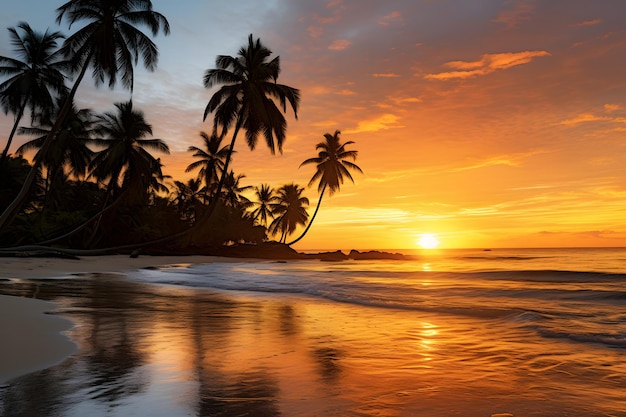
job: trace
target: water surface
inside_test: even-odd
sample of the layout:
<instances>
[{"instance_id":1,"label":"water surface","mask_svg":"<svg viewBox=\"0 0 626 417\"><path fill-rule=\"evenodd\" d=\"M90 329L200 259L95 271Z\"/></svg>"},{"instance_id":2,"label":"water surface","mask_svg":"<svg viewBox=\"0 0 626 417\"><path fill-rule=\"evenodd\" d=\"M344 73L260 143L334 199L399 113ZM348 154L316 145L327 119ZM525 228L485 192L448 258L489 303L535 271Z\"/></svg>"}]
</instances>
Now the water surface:
<instances>
[{"instance_id":1,"label":"water surface","mask_svg":"<svg viewBox=\"0 0 626 417\"><path fill-rule=\"evenodd\" d=\"M60 314L77 324L68 334L79 346L78 352L57 366L19 378L0 388L0 416L403 416L487 416L504 413L520 416L626 416L626 309L626 249L594 250L513 250L432 252L412 261L354 261L331 263L315 261L215 263L133 271L121 275L104 274L41 280L10 280L0 283L0 293L56 301Z\"/></svg>"}]
</instances>

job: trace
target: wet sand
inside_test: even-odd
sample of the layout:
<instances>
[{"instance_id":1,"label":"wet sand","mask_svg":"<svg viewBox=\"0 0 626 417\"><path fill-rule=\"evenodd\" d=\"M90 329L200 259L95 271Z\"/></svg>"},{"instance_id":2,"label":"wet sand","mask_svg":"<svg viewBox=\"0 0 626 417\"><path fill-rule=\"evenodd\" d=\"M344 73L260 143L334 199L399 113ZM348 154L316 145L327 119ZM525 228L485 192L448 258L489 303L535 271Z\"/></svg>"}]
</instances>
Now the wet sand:
<instances>
[{"instance_id":1,"label":"wet sand","mask_svg":"<svg viewBox=\"0 0 626 417\"><path fill-rule=\"evenodd\" d=\"M71 328L72 322L57 316L43 314L56 308L55 304L34 299L28 299L20 297L0 296L0 334L2 338L0 345L0 385L18 376L49 367L63 360L76 351L76 345L60 333Z\"/></svg>"}]
</instances>

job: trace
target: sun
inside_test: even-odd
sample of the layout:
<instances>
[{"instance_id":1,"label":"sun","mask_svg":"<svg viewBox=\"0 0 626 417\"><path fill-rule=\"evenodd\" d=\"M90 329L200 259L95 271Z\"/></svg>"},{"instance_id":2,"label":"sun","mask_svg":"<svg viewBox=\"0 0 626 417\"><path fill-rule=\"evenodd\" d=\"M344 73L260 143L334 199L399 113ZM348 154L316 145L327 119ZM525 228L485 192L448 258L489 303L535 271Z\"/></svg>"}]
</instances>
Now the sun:
<instances>
[{"instance_id":1,"label":"sun","mask_svg":"<svg viewBox=\"0 0 626 417\"><path fill-rule=\"evenodd\" d=\"M417 243L421 248L426 249L434 249L438 247L440 243L436 235L428 233L429 234L421 234L418 239Z\"/></svg>"}]
</instances>

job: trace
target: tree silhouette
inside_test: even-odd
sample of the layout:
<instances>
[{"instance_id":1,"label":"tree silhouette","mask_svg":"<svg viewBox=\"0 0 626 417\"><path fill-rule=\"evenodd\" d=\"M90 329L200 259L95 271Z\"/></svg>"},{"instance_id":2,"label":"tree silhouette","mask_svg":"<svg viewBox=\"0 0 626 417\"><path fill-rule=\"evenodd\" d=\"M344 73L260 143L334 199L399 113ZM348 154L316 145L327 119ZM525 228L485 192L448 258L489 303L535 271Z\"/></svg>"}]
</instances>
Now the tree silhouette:
<instances>
[{"instance_id":1,"label":"tree silhouette","mask_svg":"<svg viewBox=\"0 0 626 417\"><path fill-rule=\"evenodd\" d=\"M5 160L18 126L25 112L26 108L30 109L32 122L39 116L41 121L48 119L54 106L55 95L61 93L65 90L63 70L65 64L57 50L57 41L65 37L59 32L48 32L40 33L32 30L28 23L22 22L15 28L8 29L15 54L19 59L0 56L0 74L10 77L0 85L0 103L5 113L11 112L15 114L15 121L0 160Z\"/></svg>"},{"instance_id":2,"label":"tree silhouette","mask_svg":"<svg viewBox=\"0 0 626 417\"><path fill-rule=\"evenodd\" d=\"M67 168L68 175L76 179L81 179L85 176L94 153L88 146L93 143L92 139L94 119L94 113L89 109L77 109L73 104L56 137L54 142L48 153L42 160L42 167L46 168L46 206L52 192L53 184L63 177ZM51 122L39 126L19 129L19 133L25 135L38 136L24 144L15 151L20 155L29 150L40 150L46 138L50 132ZM64 97L58 100L63 101Z\"/></svg>"},{"instance_id":3,"label":"tree silhouette","mask_svg":"<svg viewBox=\"0 0 626 417\"><path fill-rule=\"evenodd\" d=\"M294 244L303 238L310 228L317 214L327 187L330 195L340 190L340 187L346 177L354 182L349 170L354 170L362 173L361 168L346 159L356 160L358 151L354 150L345 150L346 146L355 143L351 141L341 144L339 136L341 132L338 130L332 135L328 133L324 134L325 141L317 144L315 149L319 150L318 157L306 159L300 166L308 164L316 164L316 171L310 181L309 186L318 180L318 189L320 196L316 209L307 227L299 237L288 244L289 245Z\"/></svg>"},{"instance_id":4,"label":"tree silhouette","mask_svg":"<svg viewBox=\"0 0 626 417\"><path fill-rule=\"evenodd\" d=\"M131 188L135 198L146 194L150 188L154 187L153 176L162 177L160 161L150 154L146 149L150 149L169 154L169 149L166 143L160 139L146 139L145 137L152 134L152 126L146 122L143 112L134 109L132 101L114 104L117 110L115 113L108 112L98 116L98 125L95 130L99 137L93 141L104 149L96 153L92 162L92 175L99 180L108 180L107 190L107 196L113 195L121 188Z\"/></svg>"},{"instance_id":5,"label":"tree silhouette","mask_svg":"<svg viewBox=\"0 0 626 417\"><path fill-rule=\"evenodd\" d=\"M164 16L152 10L152 2L148 0L71 0L57 9L57 24L67 19L70 25L80 21L87 21L86 25L67 38L62 46L62 52L71 62L73 71L78 74L64 104L50 133L41 147L40 156L33 161L33 167L28 175L20 192L0 216L0 230L14 218L27 197L39 167L53 140L69 111L77 90L88 68L92 68L96 85L100 85L108 79L111 89L115 86L119 74L125 88L132 90L134 82L134 72L133 67L141 57L145 67L152 72L156 67L158 56L158 49L151 39L138 29L136 25L147 25L154 36L163 28L165 35L169 34L169 24Z\"/></svg>"},{"instance_id":6,"label":"tree silhouette","mask_svg":"<svg viewBox=\"0 0 626 417\"><path fill-rule=\"evenodd\" d=\"M193 157L198 159L186 167L185 172L190 172L199 168L198 179L203 181L205 185L202 191L203 193L205 202L217 186L220 177L222 173L229 150L228 146L221 146L222 138L213 133L210 137L206 132L199 132L203 140L204 149L192 145L188 149L189 152L194 152Z\"/></svg>"},{"instance_id":7,"label":"tree silhouette","mask_svg":"<svg viewBox=\"0 0 626 417\"><path fill-rule=\"evenodd\" d=\"M298 226L306 224L308 218L308 214L306 208L309 204L308 198L302 196L304 189L295 184L289 184L283 186L277 190L276 202L271 204L272 209L272 213L275 217L269 228L269 232L273 235L280 234L280 242L285 242L287 236L295 231Z\"/></svg>"},{"instance_id":8,"label":"tree silhouette","mask_svg":"<svg viewBox=\"0 0 626 417\"><path fill-rule=\"evenodd\" d=\"M267 184L263 184L259 187L255 187L255 193L256 201L252 201L252 205L257 207L252 212L253 219L260 222L263 226L267 227L268 217L273 218L271 209L271 205L275 200L275 190Z\"/></svg>"},{"instance_id":9,"label":"tree silhouette","mask_svg":"<svg viewBox=\"0 0 626 417\"><path fill-rule=\"evenodd\" d=\"M206 107L204 114L204 121L210 113L214 113L214 131L221 129L220 136L224 136L234 124L234 131L220 181L215 194L219 195L225 180L239 130L244 129L247 142L250 149L255 150L259 134L264 136L267 145L273 154L277 148L281 153L285 137L287 123L283 114L287 109L287 102L292 107L296 119L300 99L299 90L276 82L280 73L280 60L278 56L270 60L271 51L261 43L260 39L254 40L252 33L248 39L248 45L241 47L236 57L221 55L217 57L215 62L216 68L207 70L204 76L204 85L207 89L221 84L220 89L214 93ZM211 203L207 216L210 215L216 204L215 198ZM273 99L277 99L283 112L277 107Z\"/></svg>"}]
</instances>

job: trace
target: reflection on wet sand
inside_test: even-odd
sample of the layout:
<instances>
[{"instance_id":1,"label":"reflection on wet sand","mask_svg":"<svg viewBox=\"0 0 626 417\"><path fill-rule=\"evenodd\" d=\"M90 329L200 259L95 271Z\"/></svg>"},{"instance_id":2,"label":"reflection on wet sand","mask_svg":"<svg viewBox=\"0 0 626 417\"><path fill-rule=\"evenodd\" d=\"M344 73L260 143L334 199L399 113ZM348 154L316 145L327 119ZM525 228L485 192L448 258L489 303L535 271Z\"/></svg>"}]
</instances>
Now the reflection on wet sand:
<instances>
[{"instance_id":1,"label":"reflection on wet sand","mask_svg":"<svg viewBox=\"0 0 626 417\"><path fill-rule=\"evenodd\" d=\"M315 400L308 382L288 382L302 380L302 375L317 370L321 382L333 379L337 371L335 350L327 348L300 350L306 346L299 338L301 324L294 306L279 301L265 302L252 299L236 302L223 295L202 291L157 287L136 283L111 275L95 275L71 280L16 281L1 287L2 293L53 300L61 306L60 313L77 324L68 334L79 346L79 351L60 365L16 379L0 389L0 414L8 416L32 416L125 415L133 409L151 409L150 415L234 416L239 415L282 416L279 398L291 397L290 401ZM318 386L316 391L323 392L323 386Z\"/></svg>"}]
</instances>

